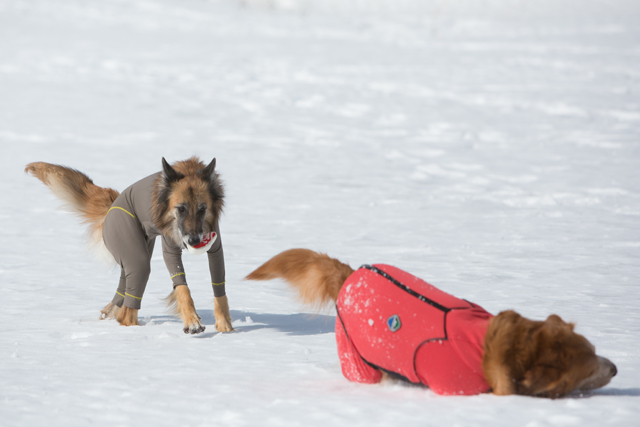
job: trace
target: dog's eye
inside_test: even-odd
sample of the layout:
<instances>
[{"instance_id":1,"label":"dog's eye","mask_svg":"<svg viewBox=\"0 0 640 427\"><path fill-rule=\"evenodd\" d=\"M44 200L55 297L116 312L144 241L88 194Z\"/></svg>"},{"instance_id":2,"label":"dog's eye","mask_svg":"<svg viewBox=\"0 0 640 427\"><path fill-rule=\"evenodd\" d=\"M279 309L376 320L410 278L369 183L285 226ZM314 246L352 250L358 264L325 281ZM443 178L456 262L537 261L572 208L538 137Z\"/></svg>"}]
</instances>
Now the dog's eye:
<instances>
[{"instance_id":1,"label":"dog's eye","mask_svg":"<svg viewBox=\"0 0 640 427\"><path fill-rule=\"evenodd\" d=\"M198 209L198 213L202 214L203 213L206 211L206 206L202 206Z\"/></svg>"},{"instance_id":2,"label":"dog's eye","mask_svg":"<svg viewBox=\"0 0 640 427\"><path fill-rule=\"evenodd\" d=\"M176 209L179 212L177 213L184 214L186 212L186 208L183 206L177 206Z\"/></svg>"}]
</instances>

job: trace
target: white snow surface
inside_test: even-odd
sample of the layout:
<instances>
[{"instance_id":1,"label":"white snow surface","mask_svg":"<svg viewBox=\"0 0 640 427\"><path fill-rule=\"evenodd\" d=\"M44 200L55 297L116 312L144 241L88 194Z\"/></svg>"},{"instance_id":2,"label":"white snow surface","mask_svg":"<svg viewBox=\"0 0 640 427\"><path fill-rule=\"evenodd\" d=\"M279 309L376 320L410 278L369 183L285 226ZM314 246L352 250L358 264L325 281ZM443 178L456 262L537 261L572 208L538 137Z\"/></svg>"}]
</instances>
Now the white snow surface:
<instances>
[{"instance_id":1,"label":"white snow surface","mask_svg":"<svg viewBox=\"0 0 640 427\"><path fill-rule=\"evenodd\" d=\"M100 0L1 0L0 5L0 220L0 278L3 308L0 312L0 425L7 426L153 425L158 426L639 426L640 413L640 6L636 0L332 0ZM396 383L365 385L348 382L341 374L335 343L333 310L316 314L302 306L282 281L248 282L243 277L274 254L295 246L327 252L355 267L365 263L388 263L406 270L455 295L475 302L494 313L510 308L536 320L557 312L618 366L618 375L604 389L555 400L510 396L442 397L427 389ZM85 246L84 228L39 181L22 173L26 162L43 161L68 165L89 174L96 184L120 190L160 168L162 156L174 162L195 155L216 160L228 194L220 231L225 247L228 292L235 333L216 333L206 258L184 255L191 290L207 331L197 336L183 335L181 322L167 313L162 299L172 290L158 245L137 328L97 318L114 293L119 273L96 260Z\"/></svg>"}]
</instances>

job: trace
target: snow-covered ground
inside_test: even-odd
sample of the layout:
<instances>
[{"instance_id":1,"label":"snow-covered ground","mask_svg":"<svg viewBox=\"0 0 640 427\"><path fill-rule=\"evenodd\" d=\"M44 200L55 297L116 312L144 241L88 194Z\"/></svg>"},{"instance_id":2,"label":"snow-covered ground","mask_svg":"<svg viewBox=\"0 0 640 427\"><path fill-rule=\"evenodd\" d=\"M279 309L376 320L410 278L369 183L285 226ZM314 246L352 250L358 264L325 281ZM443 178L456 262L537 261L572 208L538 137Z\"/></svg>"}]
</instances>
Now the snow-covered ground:
<instances>
[{"instance_id":1,"label":"snow-covered ground","mask_svg":"<svg viewBox=\"0 0 640 427\"><path fill-rule=\"evenodd\" d=\"M0 0L0 274L3 308L0 312L0 426L156 425L161 426L426 426L637 426L640 420L640 13L638 1L608 0L179 0ZM620 373L602 390L553 401L513 396L441 397L426 389L397 384L369 386L351 383L341 376L334 340L334 313L307 314L282 282L248 283L241 279L267 258L291 246L322 250L353 265L382 262L402 267L453 294L477 302L493 313L512 308L536 320L557 312L594 343L599 353L615 362ZM206 259L184 255L192 292L208 331L195 337L182 334L180 321L166 314L162 300L171 289L159 249L140 315L142 326L126 328L98 319L99 310L112 298L119 274L88 255L79 221L63 211L44 185L22 173L25 163L38 160L65 164L84 171L99 185L120 189L159 169L162 155L172 162L195 154L208 161L214 156L227 185L227 210L221 224L227 264L227 286L236 333L216 334Z\"/></svg>"}]
</instances>

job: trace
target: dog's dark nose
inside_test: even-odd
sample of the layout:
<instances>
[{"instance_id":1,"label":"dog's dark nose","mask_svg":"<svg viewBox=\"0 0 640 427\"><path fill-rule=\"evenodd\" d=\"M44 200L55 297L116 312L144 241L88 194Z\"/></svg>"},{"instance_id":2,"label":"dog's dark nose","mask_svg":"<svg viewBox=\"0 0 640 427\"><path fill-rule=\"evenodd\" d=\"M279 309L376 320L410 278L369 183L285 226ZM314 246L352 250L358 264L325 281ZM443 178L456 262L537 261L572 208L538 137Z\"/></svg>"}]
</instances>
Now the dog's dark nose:
<instances>
[{"instance_id":1,"label":"dog's dark nose","mask_svg":"<svg viewBox=\"0 0 640 427\"><path fill-rule=\"evenodd\" d=\"M612 377L616 375L617 373L617 368L614 363L609 360L609 359L602 357L599 356L598 359L599 358L602 364L603 362L610 371Z\"/></svg>"},{"instance_id":2,"label":"dog's dark nose","mask_svg":"<svg viewBox=\"0 0 640 427\"><path fill-rule=\"evenodd\" d=\"M196 236L197 237L189 237L188 242L189 245L191 246L195 246L201 242L200 238Z\"/></svg>"}]
</instances>

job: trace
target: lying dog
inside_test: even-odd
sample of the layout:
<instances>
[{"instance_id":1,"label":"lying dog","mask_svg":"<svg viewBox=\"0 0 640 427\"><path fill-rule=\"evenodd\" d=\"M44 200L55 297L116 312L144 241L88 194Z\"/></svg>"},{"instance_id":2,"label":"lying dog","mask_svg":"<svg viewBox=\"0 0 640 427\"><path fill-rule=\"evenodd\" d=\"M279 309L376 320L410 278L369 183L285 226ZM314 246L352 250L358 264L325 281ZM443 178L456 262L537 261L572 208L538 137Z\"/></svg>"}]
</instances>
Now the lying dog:
<instances>
[{"instance_id":1,"label":"lying dog","mask_svg":"<svg viewBox=\"0 0 640 427\"><path fill-rule=\"evenodd\" d=\"M246 277L251 280L268 280L281 277L295 287L305 303L320 306L334 301L337 306L336 337L342 372L352 382L379 383L383 372L416 384L426 385L439 394L476 394L490 391L498 395L515 394L557 398L576 390L589 390L605 386L617 372L615 365L607 359L596 355L595 350L588 340L573 331L575 326L552 314L544 321L531 321L512 311L503 311L495 317L477 305L445 293L409 273L388 265L365 265L356 271L336 259L305 249L293 249L278 254Z\"/></svg>"},{"instance_id":2,"label":"lying dog","mask_svg":"<svg viewBox=\"0 0 640 427\"><path fill-rule=\"evenodd\" d=\"M218 223L223 206L223 187L215 168L215 159L208 165L194 157L171 166L162 158L162 171L138 181L120 193L112 189L96 186L91 179L79 171L65 167L41 162L29 163L24 171L40 179L64 202L69 210L79 215L89 226L90 241L97 246L104 245L121 268L120 281L113 300L101 311L103 318L116 318L121 325L138 325L138 312L150 272L150 263L156 236L162 236L163 254L174 288L167 300L184 322L184 332L194 334L205 330L195 309L187 283L181 256L183 248L197 254L207 252L215 300L214 311L217 331L232 331L231 320L225 289L224 258Z\"/></svg>"}]
</instances>

